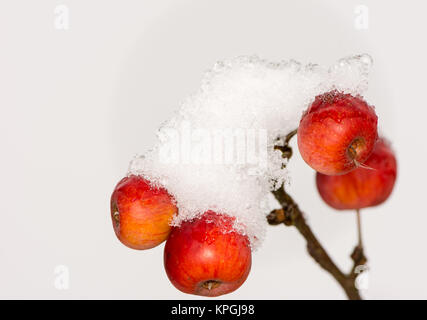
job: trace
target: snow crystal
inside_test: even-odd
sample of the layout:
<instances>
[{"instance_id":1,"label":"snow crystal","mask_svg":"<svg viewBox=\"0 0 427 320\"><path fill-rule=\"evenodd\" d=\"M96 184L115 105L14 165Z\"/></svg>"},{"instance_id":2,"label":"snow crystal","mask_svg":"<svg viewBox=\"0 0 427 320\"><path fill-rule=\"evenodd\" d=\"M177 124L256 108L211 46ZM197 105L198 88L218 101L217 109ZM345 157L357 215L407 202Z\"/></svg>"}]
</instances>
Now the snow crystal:
<instances>
[{"instance_id":1,"label":"snow crystal","mask_svg":"<svg viewBox=\"0 0 427 320\"><path fill-rule=\"evenodd\" d=\"M268 212L267 197L271 191L286 181L286 169L281 169L285 163L280 151L272 149L278 138L297 128L302 113L314 99L316 95L335 89L348 93L362 95L366 91L369 70L373 61L367 54L342 59L328 69L311 63L305 66L295 61L268 62L255 56L240 57L217 63L204 76L200 90L186 99L172 119L164 123L158 131L158 142L151 151L132 160L128 173L143 176L155 185L162 186L175 198L179 212L171 224L178 225L185 220L191 219L209 210L236 217L236 229L249 237L254 249L262 242L267 224L265 216Z\"/></svg>"}]
</instances>

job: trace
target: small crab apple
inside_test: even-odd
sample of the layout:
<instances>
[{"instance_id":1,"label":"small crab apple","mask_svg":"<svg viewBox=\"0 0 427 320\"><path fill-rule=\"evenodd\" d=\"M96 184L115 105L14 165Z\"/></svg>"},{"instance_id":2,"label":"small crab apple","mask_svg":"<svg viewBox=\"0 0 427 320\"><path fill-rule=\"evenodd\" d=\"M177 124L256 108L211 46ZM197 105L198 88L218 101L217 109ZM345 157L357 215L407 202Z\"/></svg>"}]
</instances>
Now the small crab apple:
<instances>
[{"instance_id":1,"label":"small crab apple","mask_svg":"<svg viewBox=\"0 0 427 320\"><path fill-rule=\"evenodd\" d=\"M318 96L303 115L298 130L298 146L302 157L307 164L317 171L329 175L335 175L347 173L365 161L369 156L377 139L377 117L373 108L366 103L361 97L357 97L336 91L331 91Z\"/></svg>"},{"instance_id":2,"label":"small crab apple","mask_svg":"<svg viewBox=\"0 0 427 320\"><path fill-rule=\"evenodd\" d=\"M377 141L371 155L365 163L370 169L362 167L356 169L344 175L334 176L330 176L319 173L316 176L316 183L319 192L324 201L332 207L339 210L352 209L359 209L378 205L385 201L391 193L395 183L397 172L397 163L394 155L389 145L382 139Z\"/></svg>"},{"instance_id":3,"label":"small crab apple","mask_svg":"<svg viewBox=\"0 0 427 320\"><path fill-rule=\"evenodd\" d=\"M153 248L166 240L171 230L170 222L177 209L172 198L165 189L154 187L145 179L139 176L132 175L122 179L117 185L111 197L111 216L115 233L119 240L125 245L131 248L139 250Z\"/></svg>"},{"instance_id":4,"label":"small crab apple","mask_svg":"<svg viewBox=\"0 0 427 320\"><path fill-rule=\"evenodd\" d=\"M229 293L240 287L246 279L250 271L251 265L251 247L247 237L239 233L233 228L234 218L207 210L202 217L189 221L185 221L178 227L174 227L166 243L164 251L164 263L166 272L173 285L182 292L197 295L213 297Z\"/></svg>"}]
</instances>

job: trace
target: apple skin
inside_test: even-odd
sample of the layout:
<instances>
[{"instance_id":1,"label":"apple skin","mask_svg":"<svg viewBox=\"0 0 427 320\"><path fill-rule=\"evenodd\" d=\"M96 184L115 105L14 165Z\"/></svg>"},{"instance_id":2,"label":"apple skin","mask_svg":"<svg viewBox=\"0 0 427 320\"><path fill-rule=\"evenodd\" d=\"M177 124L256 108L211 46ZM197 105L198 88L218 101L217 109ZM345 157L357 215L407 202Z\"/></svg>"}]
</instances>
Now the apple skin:
<instances>
[{"instance_id":1,"label":"apple skin","mask_svg":"<svg viewBox=\"0 0 427 320\"><path fill-rule=\"evenodd\" d=\"M371 155L364 164L374 170L360 167L344 175L334 176L330 176L319 173L316 174L316 182L319 193L325 202L332 207L339 210L354 209L360 209L378 205L384 202L390 195L394 186L397 174L397 164L396 159L388 143L381 139L377 142Z\"/></svg>"},{"instance_id":2,"label":"apple skin","mask_svg":"<svg viewBox=\"0 0 427 320\"><path fill-rule=\"evenodd\" d=\"M234 218L224 215L220 215L211 211L206 211L201 218L183 222L180 227L174 227L166 243L164 251L164 266L169 279L176 288L185 293L203 296L213 297L229 293L240 287L246 279L251 269L251 250L248 238L233 229Z\"/></svg>"},{"instance_id":3,"label":"apple skin","mask_svg":"<svg viewBox=\"0 0 427 320\"><path fill-rule=\"evenodd\" d=\"M132 175L122 179L117 185L111 197L111 217L115 234L122 243L128 247L133 249L142 250L152 248L166 240L170 233L171 229L170 222L177 209L172 198L165 189L151 186L147 180L139 176Z\"/></svg>"},{"instance_id":4,"label":"apple skin","mask_svg":"<svg viewBox=\"0 0 427 320\"><path fill-rule=\"evenodd\" d=\"M298 145L300 153L305 162L315 170L323 174L332 175L344 174L356 168L359 163L364 163L371 153L378 136L377 131L377 117L373 108L366 103L361 97L356 97L336 91L331 91L316 97L314 101L302 116L298 130Z\"/></svg>"}]
</instances>

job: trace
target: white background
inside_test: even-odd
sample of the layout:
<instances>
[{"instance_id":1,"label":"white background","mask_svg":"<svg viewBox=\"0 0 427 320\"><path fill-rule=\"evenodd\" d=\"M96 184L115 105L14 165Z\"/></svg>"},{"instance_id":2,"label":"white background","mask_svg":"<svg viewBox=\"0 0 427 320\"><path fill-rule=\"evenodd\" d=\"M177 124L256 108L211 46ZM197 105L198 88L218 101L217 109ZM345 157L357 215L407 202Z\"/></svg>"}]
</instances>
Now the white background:
<instances>
[{"instance_id":1,"label":"white background","mask_svg":"<svg viewBox=\"0 0 427 320\"><path fill-rule=\"evenodd\" d=\"M426 134L426 65L427 47L425 41L427 5L422 1L325 1L171 0L119 1L83 0L43 1L3 0L0 4L0 132L1 150L0 181L1 209L0 256L0 298L133 298L137 299L196 298L180 293L170 284L163 269L163 245L149 251L137 252L122 246L114 236L109 215L109 197L116 183L126 172L129 161L134 154L144 152L154 143L156 128L176 110L183 99L198 88L202 75L215 61L244 54L256 54L271 60L292 59L329 65L343 56L367 52L375 59L367 100L377 108L382 133L392 140L398 158L399 174L393 195L383 206L363 211L364 234L370 268L368 289L362 293L367 299L427 298L427 260L426 256L427 220L425 188ZM333 279L316 265L306 252L304 241L294 228L269 227L266 242L253 256L253 268L247 281L239 290L222 298L245 299L288 299L309 298L344 299L343 292ZM335 212L321 202L314 185L314 175L296 153L290 165L292 183L290 190L306 213L310 224L335 261L344 269L351 268L349 256L356 241L355 216L349 212ZM69 30L58 30L54 28L55 7L62 4L69 8ZM362 3L369 8L369 29L355 29L356 7ZM64 264L69 270L69 289L56 289L54 268Z\"/></svg>"}]
</instances>

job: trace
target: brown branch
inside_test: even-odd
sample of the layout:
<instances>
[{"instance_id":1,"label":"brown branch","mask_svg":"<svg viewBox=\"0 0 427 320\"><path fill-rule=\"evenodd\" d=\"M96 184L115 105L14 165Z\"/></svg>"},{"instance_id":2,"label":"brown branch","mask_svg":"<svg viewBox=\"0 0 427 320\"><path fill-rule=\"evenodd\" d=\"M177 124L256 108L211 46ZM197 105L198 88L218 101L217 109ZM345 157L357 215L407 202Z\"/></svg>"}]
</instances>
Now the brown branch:
<instances>
[{"instance_id":1,"label":"brown branch","mask_svg":"<svg viewBox=\"0 0 427 320\"><path fill-rule=\"evenodd\" d=\"M272 211L267 217L268 223L271 225L285 224L287 226L294 226L306 240L308 253L320 266L334 277L344 290L349 299L354 300L360 300L362 299L358 290L355 285L355 281L357 277L363 269L359 270L358 266L366 264L367 260L363 252L363 247L360 245L356 246L351 256L354 263L350 273L346 274L341 271L333 261L318 240L307 223L302 212L297 204L289 194L285 190L283 186L277 190L272 192L282 208ZM290 139L297 133L295 129L284 138L284 145L275 147L283 152L283 157L289 159L292 155L292 150L289 144Z\"/></svg>"}]
</instances>

